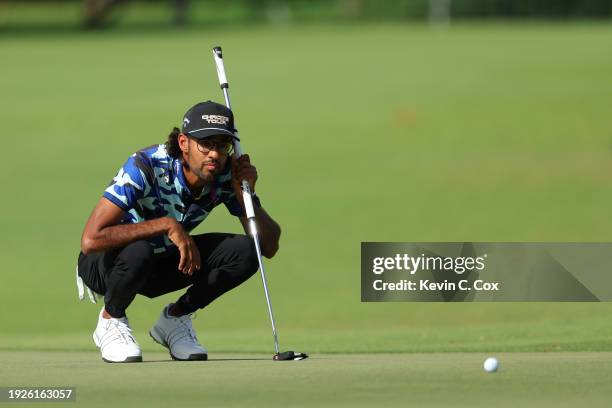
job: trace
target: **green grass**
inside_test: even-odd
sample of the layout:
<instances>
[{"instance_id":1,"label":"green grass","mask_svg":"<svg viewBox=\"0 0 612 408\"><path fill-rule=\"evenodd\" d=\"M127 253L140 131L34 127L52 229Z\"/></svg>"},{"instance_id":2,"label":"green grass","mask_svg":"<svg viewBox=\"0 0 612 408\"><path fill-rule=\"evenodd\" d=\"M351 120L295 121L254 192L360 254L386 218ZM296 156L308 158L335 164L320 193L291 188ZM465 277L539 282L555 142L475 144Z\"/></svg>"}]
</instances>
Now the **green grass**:
<instances>
[{"instance_id":1,"label":"green grass","mask_svg":"<svg viewBox=\"0 0 612 408\"><path fill-rule=\"evenodd\" d=\"M435 322L428 326L423 325L387 327L356 327L341 329L329 329L313 326L298 329L281 325L280 338L282 347L316 353L412 353L435 352L494 352L539 351L543 352L560 351L609 351L612 332L607 315L578 319L573 316L566 319L544 320L529 322L486 324L471 324L465 321L445 325ZM272 351L272 339L270 331L263 322L260 328L215 328L201 322L198 316L195 322L201 341L213 352L266 353ZM89 332L71 332L49 335L40 332L24 333L0 337L0 350L11 351L31 350L44 351L89 351L95 349ZM145 351L157 351L160 347L149 339L148 332L153 322L141 319L132 323L136 337ZM90 317L89 322L93 327Z\"/></svg>"},{"instance_id":2,"label":"green grass","mask_svg":"<svg viewBox=\"0 0 612 408\"><path fill-rule=\"evenodd\" d=\"M424 26L363 24L350 26L248 27L239 29L121 30L96 33L59 32L46 35L6 35L1 38L0 123L4 151L0 174L5 190L0 214L2 278L1 363L33 359L5 377L14 381L73 380L96 403L111 376L98 370L115 370L100 364L90 338L99 308L77 302L74 269L83 224L105 186L131 152L163 140L189 106L201 99L221 100L209 48L223 45L237 120L246 149L260 173L257 190L265 207L283 226L281 251L266 264L283 347L317 353L320 358L284 369L261 369L267 383L252 381L260 362L215 363L224 374L201 378L203 389L179 380L193 379L188 371L162 385L169 372L155 369L116 387L117 396L140 401L128 389L155 384L154 401L165 402L164 391L175 385L190 402L205 389L214 389L213 406L229 390L237 393L222 405L243 404L249 391L258 390L256 402L281 405L295 389L293 403L329 404L334 394L339 404L368 403L388 385L390 405L411 398L445 406L454 395L464 405L513 396L521 403L540 384L546 391L536 405L574 405L577 389L592 389L594 406L606 397L600 383L610 354L508 354L508 371L481 379L479 354L364 356L353 359L335 354L535 351L612 352L611 304L545 303L438 304L424 303L360 304L360 241L611 241L611 201L612 84L611 26L602 24L457 25L446 31L433 31ZM212 353L269 353L272 342L260 280L256 277L200 313L194 325ZM168 295L152 301L139 296L129 310L130 319L147 354L157 350L145 336L163 305L178 295ZM241 230L222 208L198 228L196 232ZM227 381L238 372L244 394ZM376 372L389 369L382 382L369 382ZM581 372L575 387L565 386L575 371ZM178 371L183 365L155 364ZM150 370L146 364L124 370ZM474 361L474 372L463 372Z\"/></svg>"},{"instance_id":3,"label":"green grass","mask_svg":"<svg viewBox=\"0 0 612 408\"><path fill-rule=\"evenodd\" d=\"M266 406L271 407L332 406L336 407L377 406L509 406L567 407L585 404L591 407L606 407L612 395L608 380L612 372L612 353L508 353L499 355L500 370L492 374L485 373L481 367L486 355L481 353L431 354L389 354L317 355L299 362L273 362L269 355L219 355L207 362L172 362L165 353L150 353L147 363L117 366L102 363L95 352L0 352L0 376L10 375L9 385L76 386L77 404L90 407L117 405L158 407L177 406Z\"/></svg>"}]
</instances>

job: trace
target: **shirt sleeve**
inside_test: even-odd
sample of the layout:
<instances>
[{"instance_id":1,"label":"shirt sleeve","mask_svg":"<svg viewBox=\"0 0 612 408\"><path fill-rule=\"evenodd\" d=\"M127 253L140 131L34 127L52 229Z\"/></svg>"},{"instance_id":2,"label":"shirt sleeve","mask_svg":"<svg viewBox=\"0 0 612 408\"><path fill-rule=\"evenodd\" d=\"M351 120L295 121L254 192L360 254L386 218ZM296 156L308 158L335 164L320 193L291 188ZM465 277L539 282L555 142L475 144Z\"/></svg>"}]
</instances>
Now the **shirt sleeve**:
<instances>
[{"instance_id":1,"label":"shirt sleeve","mask_svg":"<svg viewBox=\"0 0 612 408\"><path fill-rule=\"evenodd\" d=\"M107 188L102 195L125 211L127 211L134 207L137 201L144 196L149 187L143 172L138 165L136 155L132 155L120 169Z\"/></svg>"},{"instance_id":2,"label":"shirt sleeve","mask_svg":"<svg viewBox=\"0 0 612 408\"><path fill-rule=\"evenodd\" d=\"M231 173L231 162L232 158L229 158L227 164L228 171L220 176L219 184L217 184L219 201L223 202L230 214L236 217L242 217L246 215L244 210L242 206L238 200L233 189L231 181L232 174Z\"/></svg>"},{"instance_id":3,"label":"shirt sleeve","mask_svg":"<svg viewBox=\"0 0 612 408\"><path fill-rule=\"evenodd\" d=\"M237 217L241 217L245 216L245 212L242 206L238 200L233 190L232 190L228 197L224 202L224 203L230 214Z\"/></svg>"}]
</instances>

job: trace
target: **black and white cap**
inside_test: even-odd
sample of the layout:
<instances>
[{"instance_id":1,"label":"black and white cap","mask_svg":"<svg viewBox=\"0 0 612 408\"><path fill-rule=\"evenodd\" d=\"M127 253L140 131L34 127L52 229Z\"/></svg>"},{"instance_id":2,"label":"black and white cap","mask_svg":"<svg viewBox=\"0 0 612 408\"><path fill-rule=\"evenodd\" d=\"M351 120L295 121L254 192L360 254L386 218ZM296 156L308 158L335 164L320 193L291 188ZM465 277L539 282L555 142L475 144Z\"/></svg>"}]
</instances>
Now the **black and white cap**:
<instances>
[{"instance_id":1,"label":"black and white cap","mask_svg":"<svg viewBox=\"0 0 612 408\"><path fill-rule=\"evenodd\" d=\"M222 135L232 136L235 140L239 140L235 133L233 112L225 106L208 100L208 101L198 103L188 110L184 116L182 127L182 133L197 139L203 139L211 136Z\"/></svg>"}]
</instances>

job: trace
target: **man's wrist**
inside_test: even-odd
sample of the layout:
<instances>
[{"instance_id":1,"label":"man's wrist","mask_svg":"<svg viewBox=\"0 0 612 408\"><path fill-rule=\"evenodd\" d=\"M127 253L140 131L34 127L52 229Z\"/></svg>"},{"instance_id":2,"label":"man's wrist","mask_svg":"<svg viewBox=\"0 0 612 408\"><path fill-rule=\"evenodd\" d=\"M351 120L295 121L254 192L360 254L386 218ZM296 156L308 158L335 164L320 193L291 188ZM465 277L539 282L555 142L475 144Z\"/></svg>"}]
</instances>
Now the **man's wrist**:
<instances>
[{"instance_id":1,"label":"man's wrist","mask_svg":"<svg viewBox=\"0 0 612 408\"><path fill-rule=\"evenodd\" d=\"M261 208L261 203L259 197L254 193L251 194L253 204L255 208Z\"/></svg>"}]
</instances>

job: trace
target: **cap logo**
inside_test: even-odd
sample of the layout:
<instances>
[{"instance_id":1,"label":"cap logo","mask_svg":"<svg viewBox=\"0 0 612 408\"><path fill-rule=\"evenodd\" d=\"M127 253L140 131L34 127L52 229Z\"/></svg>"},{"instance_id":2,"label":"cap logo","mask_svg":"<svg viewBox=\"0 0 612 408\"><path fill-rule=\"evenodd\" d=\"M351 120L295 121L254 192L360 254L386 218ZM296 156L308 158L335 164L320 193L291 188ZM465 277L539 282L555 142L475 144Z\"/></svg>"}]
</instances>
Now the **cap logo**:
<instances>
[{"instance_id":1,"label":"cap logo","mask_svg":"<svg viewBox=\"0 0 612 408\"><path fill-rule=\"evenodd\" d=\"M218 124L225 125L229 122L229 118L225 116L219 115L202 115L202 119L207 121L210 124Z\"/></svg>"},{"instance_id":2,"label":"cap logo","mask_svg":"<svg viewBox=\"0 0 612 408\"><path fill-rule=\"evenodd\" d=\"M185 126L189 124L190 122L188 118L186 116L183 121L183 126Z\"/></svg>"}]
</instances>

